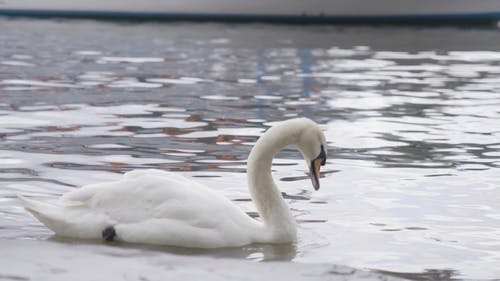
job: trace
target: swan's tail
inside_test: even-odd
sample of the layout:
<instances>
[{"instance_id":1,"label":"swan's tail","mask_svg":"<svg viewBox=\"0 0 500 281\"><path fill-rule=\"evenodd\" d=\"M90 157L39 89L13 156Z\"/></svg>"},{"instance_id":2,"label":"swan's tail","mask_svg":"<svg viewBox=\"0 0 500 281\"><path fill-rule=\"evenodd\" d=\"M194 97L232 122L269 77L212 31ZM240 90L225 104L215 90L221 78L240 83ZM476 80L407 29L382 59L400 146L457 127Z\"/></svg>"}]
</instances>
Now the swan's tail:
<instances>
[{"instance_id":1,"label":"swan's tail","mask_svg":"<svg viewBox=\"0 0 500 281\"><path fill-rule=\"evenodd\" d=\"M61 211L61 207L59 206L42 202L27 198L17 193L18 198L22 201L24 208L37 218L38 220L57 233L56 230L61 228L65 223L65 219L61 216L65 213Z\"/></svg>"},{"instance_id":2,"label":"swan's tail","mask_svg":"<svg viewBox=\"0 0 500 281\"><path fill-rule=\"evenodd\" d=\"M24 208L28 211L46 226L60 236L91 239L101 239L101 232L108 226L113 224L106 215L90 212L81 202L67 201L59 201L59 204L50 204L30 199L18 194L18 198L22 201Z\"/></svg>"}]
</instances>

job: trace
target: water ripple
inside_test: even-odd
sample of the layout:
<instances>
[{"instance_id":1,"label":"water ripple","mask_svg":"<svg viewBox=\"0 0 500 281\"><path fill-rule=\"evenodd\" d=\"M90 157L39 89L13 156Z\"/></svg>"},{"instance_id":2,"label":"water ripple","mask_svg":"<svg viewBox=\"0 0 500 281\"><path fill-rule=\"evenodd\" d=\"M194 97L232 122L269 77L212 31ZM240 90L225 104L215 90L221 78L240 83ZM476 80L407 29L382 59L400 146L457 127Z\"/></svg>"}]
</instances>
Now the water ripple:
<instances>
[{"instance_id":1,"label":"water ripple","mask_svg":"<svg viewBox=\"0 0 500 281\"><path fill-rule=\"evenodd\" d=\"M358 42L348 46L340 46L315 27L301 27L294 31L275 26L233 27L244 35L216 25L209 31L198 25L176 26L190 32L181 36L174 27L151 24L117 25L84 21L71 23L82 30L80 37L62 23L38 20L44 32L25 22L0 19L4 26L0 39L0 141L0 211L7 219L0 227L0 238L49 237L49 233L24 212L13 198L16 192L30 193L35 197L50 199L76 186L115 179L130 169L157 168L181 172L221 191L252 215L256 209L248 199L245 176L246 157L259 136L276 121L297 116L309 117L321 123L329 143L327 163L320 193L311 193L306 165L297 160L299 152L288 148L279 153L273 167L277 181L286 189L284 194L299 222L300 236L294 261L334 263L380 270L396 276L412 276L409 272L418 272L419 278L427 276L485 278L499 277L500 247L499 169L500 165L500 78L500 53L495 51L459 50L447 45L441 49L393 46L389 41L376 47ZM377 30L361 31L346 27L330 34L354 38ZM60 31L45 38L39 35L52 28ZM254 41L248 39L257 34L265 39ZM441 33L467 32L447 29ZM428 35L439 31L419 31Z\"/></svg>"}]
</instances>

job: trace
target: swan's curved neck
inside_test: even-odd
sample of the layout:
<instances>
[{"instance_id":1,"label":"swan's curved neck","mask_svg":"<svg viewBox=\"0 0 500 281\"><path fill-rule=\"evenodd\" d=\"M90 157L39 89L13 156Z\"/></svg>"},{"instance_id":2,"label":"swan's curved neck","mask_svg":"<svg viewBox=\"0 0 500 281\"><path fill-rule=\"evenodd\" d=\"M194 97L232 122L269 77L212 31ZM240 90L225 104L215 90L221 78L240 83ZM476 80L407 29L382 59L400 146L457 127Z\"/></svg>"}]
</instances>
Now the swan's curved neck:
<instances>
[{"instance_id":1,"label":"swan's curved neck","mask_svg":"<svg viewBox=\"0 0 500 281\"><path fill-rule=\"evenodd\" d=\"M247 170L249 191L264 224L268 228L275 234L282 236L289 236L295 239L296 233L296 226L295 220L287 205L272 178L272 161L276 153L284 147L295 143L294 130L290 130L281 126L277 126L270 129L263 135L259 139L252 150L248 158Z\"/></svg>"}]
</instances>

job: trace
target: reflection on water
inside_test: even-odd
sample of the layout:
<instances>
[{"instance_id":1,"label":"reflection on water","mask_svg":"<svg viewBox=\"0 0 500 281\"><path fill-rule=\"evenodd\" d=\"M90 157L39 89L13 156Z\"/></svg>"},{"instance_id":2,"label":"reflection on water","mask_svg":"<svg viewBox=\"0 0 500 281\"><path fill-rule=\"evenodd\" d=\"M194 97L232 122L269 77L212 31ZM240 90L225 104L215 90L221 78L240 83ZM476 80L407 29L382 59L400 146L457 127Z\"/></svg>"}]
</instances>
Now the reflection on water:
<instances>
[{"instance_id":1,"label":"reflection on water","mask_svg":"<svg viewBox=\"0 0 500 281\"><path fill-rule=\"evenodd\" d=\"M283 26L249 25L237 26L182 24L134 24L120 25L87 21L62 22L0 19L4 27L0 37L0 209L1 216L0 239L47 239L51 233L23 211L14 197L20 191L48 201L77 186L116 179L124 172L132 169L155 168L181 172L221 191L252 216L257 214L246 190L245 159L259 135L276 121L297 116L309 117L321 123L329 142L329 159L319 192L313 193L305 173L307 169L296 149L286 149L279 154L272 168L299 223L300 238L296 245L281 246L261 245L211 251L176 249L159 249L181 254L226 256L254 260L291 260L299 262L340 264L371 269L412 279L494 278L499 276L500 248L500 181L498 174L500 163L500 52L478 51L469 38L460 41L461 34L472 36L468 30L441 29L423 30L388 28L379 29L316 27L298 27L294 32ZM442 41L439 45L403 45L409 34L426 39L447 35L453 37L453 44ZM482 42L495 31L477 31L475 41ZM394 32L392 40L379 40L381 32Z\"/></svg>"},{"instance_id":2,"label":"reflection on water","mask_svg":"<svg viewBox=\"0 0 500 281\"><path fill-rule=\"evenodd\" d=\"M155 252L165 252L187 256L215 256L228 258L243 259L254 261L291 261L296 257L297 249L297 244L280 244L276 245L270 244L256 244L232 248L207 249L185 248L179 247L143 245L114 242L108 245L114 247L138 249ZM91 245L100 245L95 241L77 241L67 238L51 236L49 240L71 245L75 243Z\"/></svg>"}]
</instances>

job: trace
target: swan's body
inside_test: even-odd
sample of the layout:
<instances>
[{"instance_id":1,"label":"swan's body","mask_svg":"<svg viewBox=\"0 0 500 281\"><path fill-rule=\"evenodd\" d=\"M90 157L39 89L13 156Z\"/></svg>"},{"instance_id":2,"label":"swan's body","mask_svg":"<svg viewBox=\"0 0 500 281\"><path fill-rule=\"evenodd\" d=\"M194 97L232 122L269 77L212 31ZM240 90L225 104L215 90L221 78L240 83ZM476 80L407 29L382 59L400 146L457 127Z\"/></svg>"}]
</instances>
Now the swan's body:
<instances>
[{"instance_id":1,"label":"swan's body","mask_svg":"<svg viewBox=\"0 0 500 281\"><path fill-rule=\"evenodd\" d=\"M101 233L107 226L114 226L118 239L130 242L160 244L206 248L210 247L233 246L248 244L256 240L266 240L266 237L260 237L263 225L252 219L226 198L199 183L173 173L157 170L136 170L126 173L120 181L88 185L66 194L60 198L60 205L55 206L24 199L26 208L42 222L60 236L80 238L101 239Z\"/></svg>"},{"instance_id":2,"label":"swan's body","mask_svg":"<svg viewBox=\"0 0 500 281\"><path fill-rule=\"evenodd\" d=\"M250 217L225 197L201 184L174 173L157 170L137 170L126 173L120 181L87 185L63 195L57 205L47 204L22 197L25 208L59 236L87 239L97 239L116 240L128 242L206 248L240 246L252 243L286 243L296 239L296 227L295 220L272 179L271 171L272 157L285 145L297 145L306 159L311 161L311 169L314 187L318 187L319 164L323 164L326 157L324 152L325 138L315 123L305 118L287 120L268 130L257 142L248 159L248 180L250 192L261 217L261 222Z\"/></svg>"}]
</instances>

